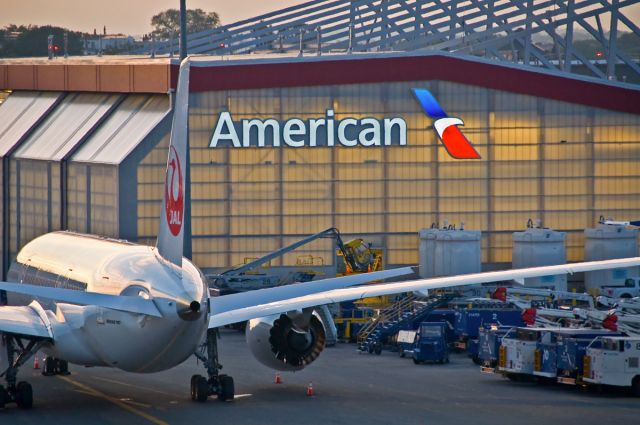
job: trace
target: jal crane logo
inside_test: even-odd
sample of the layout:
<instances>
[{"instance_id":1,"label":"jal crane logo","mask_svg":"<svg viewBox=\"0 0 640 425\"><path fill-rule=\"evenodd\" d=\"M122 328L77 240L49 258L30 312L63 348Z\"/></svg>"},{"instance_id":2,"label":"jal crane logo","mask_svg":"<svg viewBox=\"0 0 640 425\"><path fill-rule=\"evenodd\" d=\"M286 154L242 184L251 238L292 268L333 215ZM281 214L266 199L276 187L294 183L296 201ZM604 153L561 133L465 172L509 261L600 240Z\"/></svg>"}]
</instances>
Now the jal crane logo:
<instances>
[{"instance_id":1,"label":"jal crane logo","mask_svg":"<svg viewBox=\"0 0 640 425\"><path fill-rule=\"evenodd\" d=\"M180 159L174 147L170 145L169 157L167 163L167 169L165 185L165 208L167 221L170 231L174 236L178 236L182 227L184 212L184 197L182 173Z\"/></svg>"},{"instance_id":2,"label":"jal crane logo","mask_svg":"<svg viewBox=\"0 0 640 425\"><path fill-rule=\"evenodd\" d=\"M429 90L413 88L413 93L425 113L430 117L434 119L433 125L439 137L448 153L454 158L459 159L481 159L479 154L460 130L457 125L465 125L461 119L447 115Z\"/></svg>"}]
</instances>

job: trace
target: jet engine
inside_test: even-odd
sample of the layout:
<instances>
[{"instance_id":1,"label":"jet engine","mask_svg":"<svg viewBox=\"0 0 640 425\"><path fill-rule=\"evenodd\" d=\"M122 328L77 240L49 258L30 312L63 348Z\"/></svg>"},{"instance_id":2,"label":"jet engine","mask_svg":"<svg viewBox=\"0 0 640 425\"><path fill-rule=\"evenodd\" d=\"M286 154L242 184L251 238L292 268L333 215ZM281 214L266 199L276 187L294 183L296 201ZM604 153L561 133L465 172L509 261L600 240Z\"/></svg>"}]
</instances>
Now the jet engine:
<instances>
[{"instance_id":1,"label":"jet engine","mask_svg":"<svg viewBox=\"0 0 640 425\"><path fill-rule=\"evenodd\" d=\"M253 355L259 362L272 369L283 371L299 371L316 359L325 347L325 329L321 320L315 312L297 312L277 315L251 320L247 323L246 332L246 340Z\"/></svg>"}]
</instances>

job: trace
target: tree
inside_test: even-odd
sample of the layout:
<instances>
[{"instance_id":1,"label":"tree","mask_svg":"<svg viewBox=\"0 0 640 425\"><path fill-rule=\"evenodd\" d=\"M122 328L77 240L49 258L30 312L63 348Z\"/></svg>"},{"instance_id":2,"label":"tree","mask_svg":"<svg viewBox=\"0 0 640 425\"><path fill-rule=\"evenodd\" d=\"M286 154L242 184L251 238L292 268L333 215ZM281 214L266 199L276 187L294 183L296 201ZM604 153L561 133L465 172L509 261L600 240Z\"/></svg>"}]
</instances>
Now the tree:
<instances>
[{"instance_id":1,"label":"tree","mask_svg":"<svg viewBox=\"0 0 640 425\"><path fill-rule=\"evenodd\" d=\"M5 28L5 37L0 50L0 57L25 57L48 56L48 48L47 43L49 35L54 35L54 44L59 47L58 55L62 55L64 51L64 33L68 32L68 51L69 55L82 55L84 47L81 33L70 31L64 28L51 26L44 26L40 27L36 26L20 26L10 25ZM20 34L13 40L7 39L6 34L16 32Z\"/></svg>"},{"instance_id":2,"label":"tree","mask_svg":"<svg viewBox=\"0 0 640 425\"><path fill-rule=\"evenodd\" d=\"M157 14L152 17L151 22L155 36L160 39L167 39L177 37L180 31L180 14L178 9L168 9ZM201 9L187 9L187 33L191 33L198 32L214 28L220 26L220 20L219 15L215 12L208 13Z\"/></svg>"}]
</instances>

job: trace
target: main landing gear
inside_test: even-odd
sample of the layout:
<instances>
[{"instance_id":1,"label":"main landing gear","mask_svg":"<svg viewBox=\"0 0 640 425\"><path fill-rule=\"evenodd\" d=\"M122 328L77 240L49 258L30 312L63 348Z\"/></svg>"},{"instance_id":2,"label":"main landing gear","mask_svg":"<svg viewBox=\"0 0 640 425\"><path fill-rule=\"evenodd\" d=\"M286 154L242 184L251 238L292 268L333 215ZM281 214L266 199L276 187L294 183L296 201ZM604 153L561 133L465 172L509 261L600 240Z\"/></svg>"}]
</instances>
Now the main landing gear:
<instances>
[{"instance_id":1,"label":"main landing gear","mask_svg":"<svg viewBox=\"0 0 640 425\"><path fill-rule=\"evenodd\" d=\"M5 345L7 352L8 367L5 371L0 371L0 377L4 377L6 381L6 387L0 384L0 408L4 408L5 404L14 402L22 409L30 409L33 404L33 392L30 384L23 381L17 383L17 376L19 368L33 355L39 350L43 342L35 340L28 340L26 347L22 339L6 334L0 334L0 336L3 340L0 346Z\"/></svg>"},{"instance_id":2,"label":"main landing gear","mask_svg":"<svg viewBox=\"0 0 640 425\"><path fill-rule=\"evenodd\" d=\"M234 400L234 382L232 377L218 373L222 366L218 361L218 351L217 347L218 329L208 329L207 336L205 344L201 347L200 352L195 353L196 357L202 361L207 371L208 378L198 375L193 375L191 379L191 399L200 402L205 402L209 396L216 395L220 401Z\"/></svg>"},{"instance_id":3,"label":"main landing gear","mask_svg":"<svg viewBox=\"0 0 640 425\"><path fill-rule=\"evenodd\" d=\"M68 362L64 360L51 357L46 357L43 366L42 375L46 376L63 375L69 375L70 373L68 369Z\"/></svg>"}]
</instances>

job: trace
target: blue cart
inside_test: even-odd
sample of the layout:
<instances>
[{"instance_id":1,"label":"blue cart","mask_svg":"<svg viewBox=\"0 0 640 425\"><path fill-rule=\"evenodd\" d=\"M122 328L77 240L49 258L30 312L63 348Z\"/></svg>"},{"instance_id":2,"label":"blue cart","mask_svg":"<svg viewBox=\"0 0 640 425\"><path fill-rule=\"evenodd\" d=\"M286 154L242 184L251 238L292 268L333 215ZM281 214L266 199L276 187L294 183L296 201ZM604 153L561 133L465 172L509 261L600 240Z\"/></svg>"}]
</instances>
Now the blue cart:
<instances>
[{"instance_id":1,"label":"blue cart","mask_svg":"<svg viewBox=\"0 0 640 425\"><path fill-rule=\"evenodd\" d=\"M415 364L419 364L424 362L443 363L449 363L448 347L446 340L446 330L447 324L442 322L422 322L416 335L412 356Z\"/></svg>"}]
</instances>

